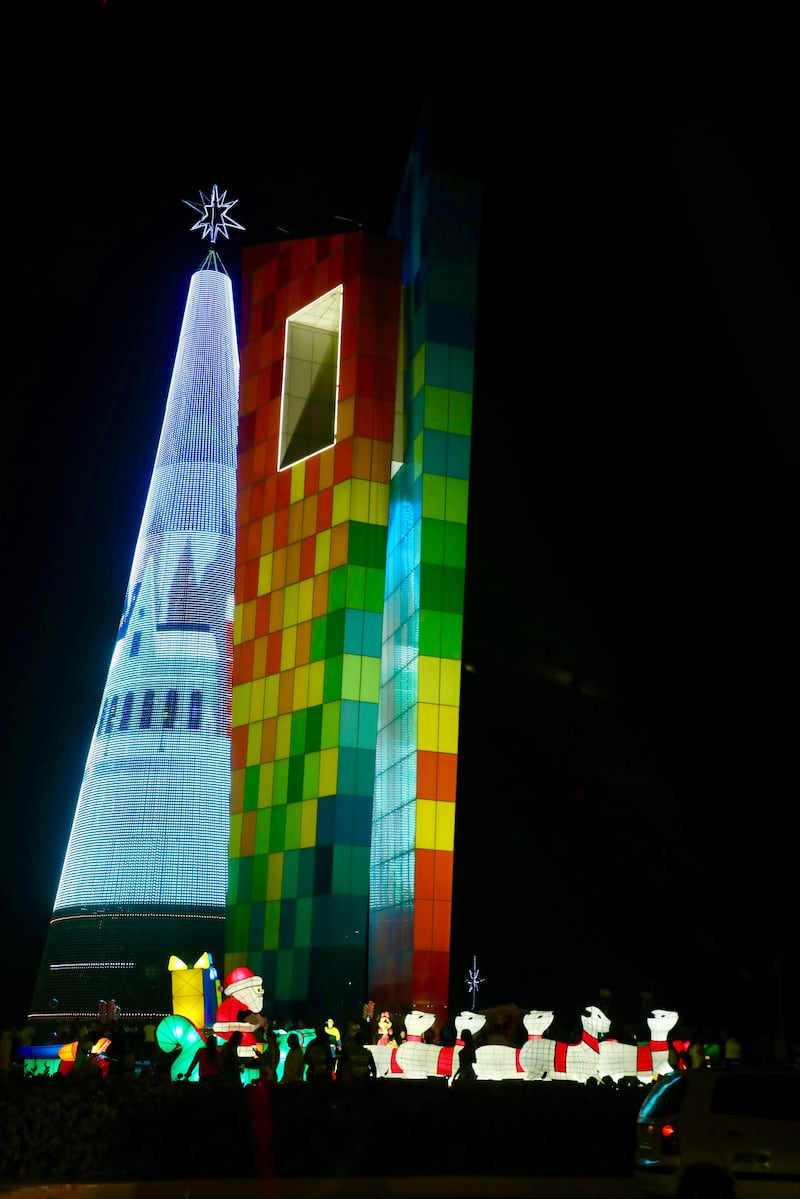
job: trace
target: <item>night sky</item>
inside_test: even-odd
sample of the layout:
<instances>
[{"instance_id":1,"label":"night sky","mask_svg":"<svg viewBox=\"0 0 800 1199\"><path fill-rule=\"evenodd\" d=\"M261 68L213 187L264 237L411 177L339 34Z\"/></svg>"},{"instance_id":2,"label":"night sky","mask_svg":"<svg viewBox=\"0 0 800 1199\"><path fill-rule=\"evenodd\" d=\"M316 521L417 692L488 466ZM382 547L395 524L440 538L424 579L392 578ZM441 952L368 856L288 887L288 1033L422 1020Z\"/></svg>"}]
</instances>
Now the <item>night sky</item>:
<instances>
[{"instance_id":1,"label":"night sky","mask_svg":"<svg viewBox=\"0 0 800 1199\"><path fill-rule=\"evenodd\" d=\"M552 1006L566 1022L607 988L616 1020L637 1015L649 996L699 1028L733 1027L752 1039L779 1031L778 977L787 1025L800 1000L797 945L796 586L800 356L796 73L790 27L773 17L583 23L540 19L529 32L477 29L403 44L399 18L390 52L356 12L311 49L286 15L251 36L241 22L210 32L197 5L186 36L155 29L142 6L88 4L68 30L17 28L29 73L11 111L13 168L6 206L6 417L11 433L4 478L4 762L0 1022L20 1025L30 999L120 612L157 442L188 282L206 252L183 200L218 185L240 200L233 214L247 229L219 247L238 296L241 246L350 228L340 216L385 233L424 101L430 94L455 111L454 140L481 166L483 198L451 980L452 1010L471 1004L464 978L477 954L481 1005ZM409 45L428 47L413 67Z\"/></svg>"}]
</instances>

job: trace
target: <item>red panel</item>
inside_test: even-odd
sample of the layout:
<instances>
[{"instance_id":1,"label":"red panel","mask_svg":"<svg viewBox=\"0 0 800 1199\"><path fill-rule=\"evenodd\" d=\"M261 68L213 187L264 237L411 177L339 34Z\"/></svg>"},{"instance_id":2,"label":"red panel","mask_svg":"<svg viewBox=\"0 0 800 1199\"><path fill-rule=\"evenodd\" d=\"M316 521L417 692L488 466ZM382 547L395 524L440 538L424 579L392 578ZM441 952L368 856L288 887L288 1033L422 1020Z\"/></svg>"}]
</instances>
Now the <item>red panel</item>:
<instances>
[{"instance_id":1,"label":"red panel","mask_svg":"<svg viewBox=\"0 0 800 1199\"><path fill-rule=\"evenodd\" d=\"M433 918L433 900L427 900L415 899L414 910L414 925L413 944L415 953L420 950L428 950L432 948Z\"/></svg>"},{"instance_id":2,"label":"red panel","mask_svg":"<svg viewBox=\"0 0 800 1199\"><path fill-rule=\"evenodd\" d=\"M454 856L452 851L438 850L436 854L434 869L434 897L440 901L451 901L453 886L453 860Z\"/></svg>"},{"instance_id":3,"label":"red panel","mask_svg":"<svg viewBox=\"0 0 800 1199\"><path fill-rule=\"evenodd\" d=\"M316 493L319 489L320 467L320 462L319 455L314 455L306 461L305 470L304 496L308 497Z\"/></svg>"},{"instance_id":4,"label":"red panel","mask_svg":"<svg viewBox=\"0 0 800 1199\"><path fill-rule=\"evenodd\" d=\"M232 769L244 769L246 765L247 754L248 726L240 726L232 729L231 736L231 755Z\"/></svg>"},{"instance_id":5,"label":"red panel","mask_svg":"<svg viewBox=\"0 0 800 1199\"><path fill-rule=\"evenodd\" d=\"M417 798L433 800L437 798L437 761L440 755L434 751L420 751L417 756Z\"/></svg>"},{"instance_id":6,"label":"red panel","mask_svg":"<svg viewBox=\"0 0 800 1199\"><path fill-rule=\"evenodd\" d=\"M331 527L333 490L330 486L319 493L319 501L317 515L317 531L319 532Z\"/></svg>"},{"instance_id":7,"label":"red panel","mask_svg":"<svg viewBox=\"0 0 800 1199\"><path fill-rule=\"evenodd\" d=\"M433 899L435 894L434 887L434 872L436 851L418 849L415 856L415 899Z\"/></svg>"},{"instance_id":8,"label":"red panel","mask_svg":"<svg viewBox=\"0 0 800 1199\"><path fill-rule=\"evenodd\" d=\"M282 646L282 633L280 630L271 634L268 639L267 658L267 674L271 675L280 673L280 669Z\"/></svg>"},{"instance_id":9,"label":"red panel","mask_svg":"<svg viewBox=\"0 0 800 1199\"><path fill-rule=\"evenodd\" d=\"M438 791L437 798L443 801L452 802L456 801L457 767L458 759L456 754L441 753L439 757L438 766Z\"/></svg>"},{"instance_id":10,"label":"red panel","mask_svg":"<svg viewBox=\"0 0 800 1199\"><path fill-rule=\"evenodd\" d=\"M279 497L275 516L274 548L279 549L285 547L288 543L288 535L289 517L288 506L280 504Z\"/></svg>"},{"instance_id":11,"label":"red panel","mask_svg":"<svg viewBox=\"0 0 800 1199\"><path fill-rule=\"evenodd\" d=\"M352 477L353 455L353 444L351 438L347 438L336 445L334 449L334 483L342 482Z\"/></svg>"},{"instance_id":12,"label":"red panel","mask_svg":"<svg viewBox=\"0 0 800 1199\"><path fill-rule=\"evenodd\" d=\"M257 589L259 570L259 560L255 558L247 562L245 569L245 574L241 599L245 601L255 600L257 593Z\"/></svg>"},{"instance_id":13,"label":"red panel","mask_svg":"<svg viewBox=\"0 0 800 1199\"><path fill-rule=\"evenodd\" d=\"M302 580L313 576L315 564L316 538L312 536L304 539L301 544L301 548L300 569L299 573Z\"/></svg>"}]
</instances>

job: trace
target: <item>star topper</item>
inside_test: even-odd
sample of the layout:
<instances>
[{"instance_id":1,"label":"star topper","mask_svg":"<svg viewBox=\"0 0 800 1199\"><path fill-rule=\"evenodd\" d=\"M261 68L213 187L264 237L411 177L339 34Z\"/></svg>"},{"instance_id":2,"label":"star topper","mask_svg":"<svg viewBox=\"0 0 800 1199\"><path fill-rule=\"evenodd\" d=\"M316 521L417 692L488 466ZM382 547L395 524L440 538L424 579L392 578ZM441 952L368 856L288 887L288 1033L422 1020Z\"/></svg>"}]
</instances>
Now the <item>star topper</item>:
<instances>
[{"instance_id":1,"label":"star topper","mask_svg":"<svg viewBox=\"0 0 800 1199\"><path fill-rule=\"evenodd\" d=\"M231 209L239 200L226 201L227 191L219 193L218 187L215 183L209 199L201 190L200 194L202 206L190 201L184 200L185 204L200 214L200 219L192 227L192 231L202 228L202 238L209 237L213 246L218 234L222 233L225 238L229 237L228 228L244 231L244 227L228 215Z\"/></svg>"}]
</instances>

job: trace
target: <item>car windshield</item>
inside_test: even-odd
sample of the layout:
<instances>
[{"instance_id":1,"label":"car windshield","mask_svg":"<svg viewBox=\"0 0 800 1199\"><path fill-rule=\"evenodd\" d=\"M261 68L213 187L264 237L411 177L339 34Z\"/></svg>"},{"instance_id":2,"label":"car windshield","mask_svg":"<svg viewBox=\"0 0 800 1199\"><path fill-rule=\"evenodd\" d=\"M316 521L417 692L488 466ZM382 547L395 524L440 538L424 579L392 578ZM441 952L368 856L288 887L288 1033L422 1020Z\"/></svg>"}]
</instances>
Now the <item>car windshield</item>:
<instances>
[{"instance_id":1,"label":"car windshield","mask_svg":"<svg viewBox=\"0 0 800 1199\"><path fill-rule=\"evenodd\" d=\"M662 1117L669 1114L674 1114L679 1111L687 1085L685 1075L677 1073L660 1082L653 1090L641 1106L639 1120L649 1120Z\"/></svg>"}]
</instances>

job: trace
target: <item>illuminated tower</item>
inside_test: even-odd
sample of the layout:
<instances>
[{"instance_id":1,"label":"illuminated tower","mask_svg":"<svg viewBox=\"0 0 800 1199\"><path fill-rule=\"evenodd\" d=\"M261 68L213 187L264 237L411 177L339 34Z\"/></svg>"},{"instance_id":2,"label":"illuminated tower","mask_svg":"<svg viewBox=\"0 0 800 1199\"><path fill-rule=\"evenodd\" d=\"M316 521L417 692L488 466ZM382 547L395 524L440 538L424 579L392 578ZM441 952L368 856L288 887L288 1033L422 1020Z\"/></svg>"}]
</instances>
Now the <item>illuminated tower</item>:
<instances>
[{"instance_id":1,"label":"illuminated tower","mask_svg":"<svg viewBox=\"0 0 800 1199\"><path fill-rule=\"evenodd\" d=\"M227 890L230 774L230 674L232 639L239 362L231 282L213 248L191 279L155 464L135 552L125 603L90 749L32 1005L31 1018L56 1012L66 1017L94 1016L101 1000L115 999L126 1018L164 1015L172 1009L167 961L173 952L192 961L206 949L221 963ZM212 242L235 223L215 185L196 225Z\"/></svg>"},{"instance_id":2,"label":"illuminated tower","mask_svg":"<svg viewBox=\"0 0 800 1199\"><path fill-rule=\"evenodd\" d=\"M446 1012L447 999L476 282L478 202L475 184L439 168L439 129L427 123L410 161L389 238L355 232L248 248L243 255L243 365L234 654L230 904L225 969L245 963L263 977L269 1010L279 1017L339 1015L370 997L388 1005L406 1002Z\"/></svg>"}]
</instances>

